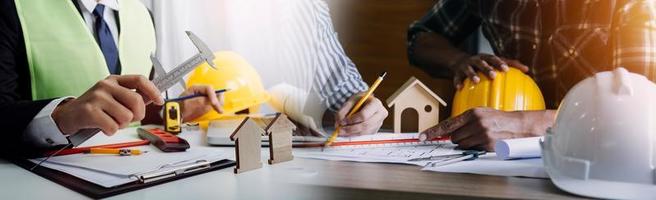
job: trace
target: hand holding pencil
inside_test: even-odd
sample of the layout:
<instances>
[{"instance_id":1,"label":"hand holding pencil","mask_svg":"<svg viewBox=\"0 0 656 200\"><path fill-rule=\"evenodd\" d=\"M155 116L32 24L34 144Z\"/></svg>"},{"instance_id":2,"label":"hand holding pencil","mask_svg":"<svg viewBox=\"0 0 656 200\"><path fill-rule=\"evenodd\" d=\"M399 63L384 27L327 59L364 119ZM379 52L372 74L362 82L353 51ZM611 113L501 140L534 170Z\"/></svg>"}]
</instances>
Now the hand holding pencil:
<instances>
[{"instance_id":1,"label":"hand holding pencil","mask_svg":"<svg viewBox=\"0 0 656 200\"><path fill-rule=\"evenodd\" d=\"M182 112L181 112L183 120L191 120L199 117L213 109L219 113L223 112L222 108L223 106L223 93L227 90L216 90L210 85L194 85L190 87L179 96L183 97L177 99L181 105Z\"/></svg>"},{"instance_id":2,"label":"hand holding pencil","mask_svg":"<svg viewBox=\"0 0 656 200\"><path fill-rule=\"evenodd\" d=\"M332 139L326 142L327 146L331 144L337 136L353 136L376 133L382 125L384 119L387 117L388 113L381 101L373 96L373 93L382 81L386 74L387 73L382 73L377 79L363 95L355 95L350 98L335 115L336 123L336 131L331 136Z\"/></svg>"}]
</instances>

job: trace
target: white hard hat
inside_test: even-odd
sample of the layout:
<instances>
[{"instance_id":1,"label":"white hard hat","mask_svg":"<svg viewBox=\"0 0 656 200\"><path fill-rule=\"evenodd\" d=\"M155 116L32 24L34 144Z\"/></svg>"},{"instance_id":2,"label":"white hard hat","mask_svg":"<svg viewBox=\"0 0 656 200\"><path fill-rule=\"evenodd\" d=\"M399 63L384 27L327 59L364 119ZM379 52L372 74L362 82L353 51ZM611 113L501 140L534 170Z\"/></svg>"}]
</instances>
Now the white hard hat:
<instances>
[{"instance_id":1,"label":"white hard hat","mask_svg":"<svg viewBox=\"0 0 656 200\"><path fill-rule=\"evenodd\" d=\"M554 184L562 190L579 195L598 198L625 199L656 199L656 85L640 75L628 72L625 68L618 68L611 72L602 72L584 80L573 87L565 97L559 108L554 126L550 129L541 144L545 168Z\"/></svg>"}]
</instances>

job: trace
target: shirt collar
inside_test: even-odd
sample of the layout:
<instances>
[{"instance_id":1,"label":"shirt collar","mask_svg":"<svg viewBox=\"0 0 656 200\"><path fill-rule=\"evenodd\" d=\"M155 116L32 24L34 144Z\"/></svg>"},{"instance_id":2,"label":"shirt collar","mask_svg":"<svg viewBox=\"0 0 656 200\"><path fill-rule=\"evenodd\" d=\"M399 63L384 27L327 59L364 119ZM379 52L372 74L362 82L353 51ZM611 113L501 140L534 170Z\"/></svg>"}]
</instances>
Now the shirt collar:
<instances>
[{"instance_id":1,"label":"shirt collar","mask_svg":"<svg viewBox=\"0 0 656 200\"><path fill-rule=\"evenodd\" d=\"M87 10L87 11L92 12L95 8L97 4L101 4L105 5L106 8L109 8L115 11L117 11L119 10L118 1L116 0L102 0L98 1L94 0L78 0L79 4Z\"/></svg>"}]
</instances>

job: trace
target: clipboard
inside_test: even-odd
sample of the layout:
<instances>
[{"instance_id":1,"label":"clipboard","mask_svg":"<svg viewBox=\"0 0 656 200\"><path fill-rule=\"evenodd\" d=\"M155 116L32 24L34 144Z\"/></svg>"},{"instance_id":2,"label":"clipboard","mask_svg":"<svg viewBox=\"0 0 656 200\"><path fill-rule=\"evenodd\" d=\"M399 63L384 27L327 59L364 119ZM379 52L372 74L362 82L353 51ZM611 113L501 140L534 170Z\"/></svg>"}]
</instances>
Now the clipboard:
<instances>
[{"instance_id":1,"label":"clipboard","mask_svg":"<svg viewBox=\"0 0 656 200\"><path fill-rule=\"evenodd\" d=\"M181 171L171 171L171 173L151 174L142 174L137 181L123 185L109 188L105 188L96 184L79 178L60 171L44 167L38 167L31 171L32 172L38 175L65 187L94 199L104 198L133 191L161 184L189 177L204 173L213 171L234 166L236 162L226 159L210 163L195 163L195 165L190 165L188 170L184 170L184 173L177 173ZM35 164L25 159L12 159L11 162L29 171L29 169Z\"/></svg>"}]
</instances>

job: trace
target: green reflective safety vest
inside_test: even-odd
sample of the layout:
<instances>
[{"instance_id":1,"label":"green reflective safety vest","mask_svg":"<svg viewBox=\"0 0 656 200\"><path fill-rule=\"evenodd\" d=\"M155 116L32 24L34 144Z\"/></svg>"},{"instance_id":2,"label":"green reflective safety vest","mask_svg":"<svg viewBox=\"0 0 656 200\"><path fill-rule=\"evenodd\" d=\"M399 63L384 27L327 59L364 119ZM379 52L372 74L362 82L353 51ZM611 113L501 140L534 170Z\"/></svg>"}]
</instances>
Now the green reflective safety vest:
<instances>
[{"instance_id":1,"label":"green reflective safety vest","mask_svg":"<svg viewBox=\"0 0 656 200\"><path fill-rule=\"evenodd\" d=\"M16 8L23 32L31 81L32 100L36 100L68 96L79 96L95 84L109 75L108 69L102 53L93 35L88 29L82 17L71 0L15 0ZM119 0L119 12L120 31L118 44L119 56L121 67L121 74L138 74L147 76L152 66L149 55L155 52L156 44L153 23L148 11L139 0Z\"/></svg>"}]
</instances>

